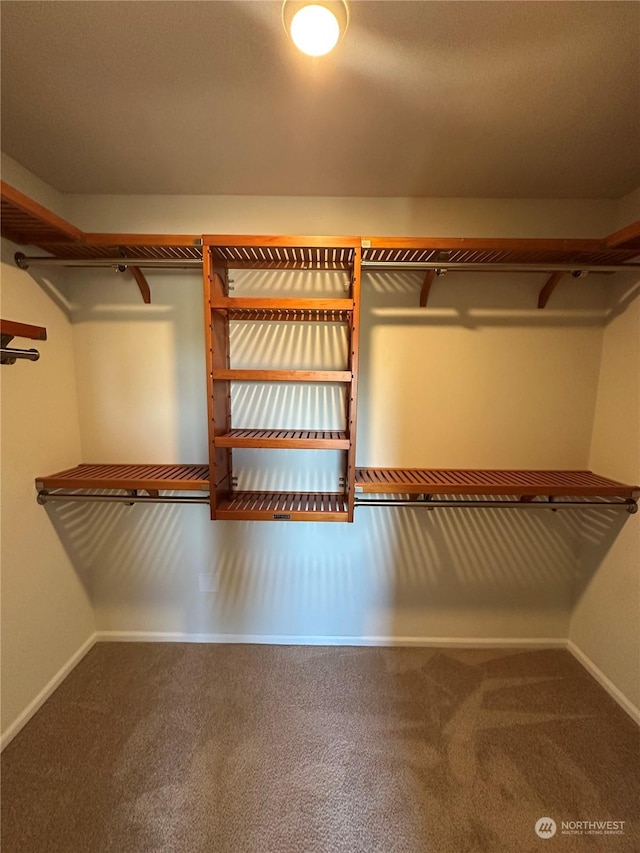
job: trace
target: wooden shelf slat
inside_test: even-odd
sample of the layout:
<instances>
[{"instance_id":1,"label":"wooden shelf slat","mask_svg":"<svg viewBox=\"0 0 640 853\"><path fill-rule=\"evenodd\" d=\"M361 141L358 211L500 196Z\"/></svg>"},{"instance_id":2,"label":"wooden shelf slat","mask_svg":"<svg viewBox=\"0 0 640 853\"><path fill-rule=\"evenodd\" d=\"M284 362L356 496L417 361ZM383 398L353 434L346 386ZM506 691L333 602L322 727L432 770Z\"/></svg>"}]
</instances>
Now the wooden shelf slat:
<instances>
[{"instance_id":1,"label":"wooden shelf slat","mask_svg":"<svg viewBox=\"0 0 640 853\"><path fill-rule=\"evenodd\" d=\"M259 370L237 369L214 369L211 377L215 380L270 382L321 382L348 383L352 381L352 374L348 371L322 371L300 370Z\"/></svg>"},{"instance_id":2,"label":"wooden shelf slat","mask_svg":"<svg viewBox=\"0 0 640 853\"><path fill-rule=\"evenodd\" d=\"M561 471L557 470L424 469L386 468L356 468L356 488L364 493L391 494L487 495L581 497L611 497L630 498L640 490L640 486L627 485L598 475L590 471L574 470Z\"/></svg>"},{"instance_id":3,"label":"wooden shelf slat","mask_svg":"<svg viewBox=\"0 0 640 853\"><path fill-rule=\"evenodd\" d=\"M270 430L248 429L231 429L229 432L215 437L214 444L219 447L240 448L287 449L310 449L349 450L350 442L346 431L309 430Z\"/></svg>"},{"instance_id":4,"label":"wooden shelf slat","mask_svg":"<svg viewBox=\"0 0 640 853\"><path fill-rule=\"evenodd\" d=\"M151 489L158 490L188 491L209 489L209 465L172 464L166 465L83 464L73 468L35 479L38 489L65 489L88 490L102 489L147 490Z\"/></svg>"},{"instance_id":5,"label":"wooden shelf slat","mask_svg":"<svg viewBox=\"0 0 640 853\"><path fill-rule=\"evenodd\" d=\"M220 502L216 511L216 520L296 521L317 521L346 522L348 518L348 503L346 495L342 493L299 493L246 491L233 493L229 498Z\"/></svg>"}]
</instances>

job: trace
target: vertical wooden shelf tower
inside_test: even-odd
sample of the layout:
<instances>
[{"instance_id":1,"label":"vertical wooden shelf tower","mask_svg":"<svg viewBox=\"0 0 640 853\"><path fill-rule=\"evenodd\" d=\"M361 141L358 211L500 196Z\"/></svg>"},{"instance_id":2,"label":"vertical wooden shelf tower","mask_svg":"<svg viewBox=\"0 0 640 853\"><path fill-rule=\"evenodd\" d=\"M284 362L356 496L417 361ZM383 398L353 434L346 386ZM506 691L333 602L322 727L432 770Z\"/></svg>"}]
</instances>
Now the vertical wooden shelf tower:
<instances>
[{"instance_id":1,"label":"vertical wooden shelf tower","mask_svg":"<svg viewBox=\"0 0 640 853\"><path fill-rule=\"evenodd\" d=\"M203 263L206 345L211 519L219 520L353 521L355 501L355 455L361 250L359 239L338 237L205 236L203 240ZM261 370L231 369L229 324L231 320L291 322L345 323L348 330L348 362L344 370ZM346 397L346 421L341 430L259 429L234 428L231 403L231 382L339 383L344 386ZM233 470L233 448L337 450L344 454L342 491L320 493L236 491ZM324 270L345 271L349 277L349 290L346 296L338 298L233 297L229 295L229 269L280 270Z\"/></svg>"}]
</instances>

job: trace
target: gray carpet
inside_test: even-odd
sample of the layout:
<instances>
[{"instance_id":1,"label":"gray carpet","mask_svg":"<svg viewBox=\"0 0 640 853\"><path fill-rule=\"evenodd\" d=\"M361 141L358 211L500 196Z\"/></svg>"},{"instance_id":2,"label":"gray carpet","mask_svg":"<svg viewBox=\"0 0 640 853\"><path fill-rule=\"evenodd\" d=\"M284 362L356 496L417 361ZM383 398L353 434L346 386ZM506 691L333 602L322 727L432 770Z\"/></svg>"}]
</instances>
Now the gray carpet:
<instances>
[{"instance_id":1,"label":"gray carpet","mask_svg":"<svg viewBox=\"0 0 640 853\"><path fill-rule=\"evenodd\" d=\"M496 651L101 643L90 652L2 755L2 853L205 853L440 853L546 851L640 851L640 741L638 728L566 651ZM562 835L562 821L625 820L623 835ZM554 818L558 827L554 838L538 838L533 825L542 816Z\"/></svg>"}]
</instances>

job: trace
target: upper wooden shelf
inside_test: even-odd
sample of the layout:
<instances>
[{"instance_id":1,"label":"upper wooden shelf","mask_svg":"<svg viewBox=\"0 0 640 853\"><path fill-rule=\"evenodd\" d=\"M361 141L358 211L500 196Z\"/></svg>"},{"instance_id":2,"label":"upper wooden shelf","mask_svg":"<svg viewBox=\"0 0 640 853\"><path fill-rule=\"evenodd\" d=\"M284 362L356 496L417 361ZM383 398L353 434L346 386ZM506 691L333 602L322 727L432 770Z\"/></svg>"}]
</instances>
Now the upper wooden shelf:
<instances>
[{"instance_id":1,"label":"upper wooden shelf","mask_svg":"<svg viewBox=\"0 0 640 853\"><path fill-rule=\"evenodd\" d=\"M511 470L447 469L363 468L356 468L356 488L363 492L389 495L396 494L481 495L495 496L512 495L519 497L551 496L564 497L610 497L631 498L640 490L640 486L627 485L598 475L590 471L574 470Z\"/></svg>"},{"instance_id":2,"label":"upper wooden shelf","mask_svg":"<svg viewBox=\"0 0 640 853\"><path fill-rule=\"evenodd\" d=\"M2 236L21 245L33 245L42 248L54 244L65 248L83 240L83 234L79 229L4 182L0 180L0 198L1 230Z\"/></svg>"},{"instance_id":3,"label":"upper wooden shelf","mask_svg":"<svg viewBox=\"0 0 640 853\"><path fill-rule=\"evenodd\" d=\"M70 489L81 490L102 489L196 491L209 489L209 465L183 465L177 464L159 465L83 464L74 468L46 476L36 478L37 489Z\"/></svg>"},{"instance_id":4,"label":"upper wooden shelf","mask_svg":"<svg viewBox=\"0 0 640 853\"><path fill-rule=\"evenodd\" d=\"M573 264L590 266L623 264L640 255L640 222L635 222L601 239L444 238L293 236L276 236L165 234L99 233L84 232L5 182L0 182L2 236L21 245L33 245L56 257L77 260L97 258L198 261L202 259L203 246L209 248L214 259L232 268L351 270L358 250L361 246L363 263L377 261L415 264L440 261L451 263Z\"/></svg>"},{"instance_id":5,"label":"upper wooden shelf","mask_svg":"<svg viewBox=\"0 0 640 853\"><path fill-rule=\"evenodd\" d=\"M210 248L214 261L220 262L231 268L272 269L304 269L349 270L353 267L356 250L361 246L359 237L300 236L280 236L268 235L258 236L236 235L203 235L204 246Z\"/></svg>"},{"instance_id":6,"label":"upper wooden shelf","mask_svg":"<svg viewBox=\"0 0 640 853\"><path fill-rule=\"evenodd\" d=\"M636 222L621 231L602 239L522 239L500 238L413 238L371 237L362 239L362 263L375 262L413 264L443 262L449 263L500 264L567 264L605 266L628 262L640 254L640 222Z\"/></svg>"},{"instance_id":7,"label":"upper wooden shelf","mask_svg":"<svg viewBox=\"0 0 640 853\"><path fill-rule=\"evenodd\" d=\"M197 260L203 258L199 235L136 234L118 233L86 233L6 183L2 181L0 185L1 229L2 236L21 245L33 245L56 257L75 260L112 257L116 259L137 258L176 260L182 259Z\"/></svg>"}]
</instances>

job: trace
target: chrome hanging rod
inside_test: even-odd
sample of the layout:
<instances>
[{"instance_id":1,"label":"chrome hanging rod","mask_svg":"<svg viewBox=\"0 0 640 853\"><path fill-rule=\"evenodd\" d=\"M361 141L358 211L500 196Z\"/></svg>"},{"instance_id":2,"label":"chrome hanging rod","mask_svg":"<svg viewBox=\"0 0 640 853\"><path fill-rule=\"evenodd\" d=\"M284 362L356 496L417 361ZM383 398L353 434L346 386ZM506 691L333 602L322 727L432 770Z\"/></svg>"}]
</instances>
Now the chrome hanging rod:
<instances>
[{"instance_id":1,"label":"chrome hanging rod","mask_svg":"<svg viewBox=\"0 0 640 853\"><path fill-rule=\"evenodd\" d=\"M173 504L208 504L210 499L208 494L200 496L174 496L168 495L146 496L135 494L129 495L125 494L121 495L65 492L50 492L43 490L38 493L37 500L38 504L43 505L51 501L98 502L104 502L119 503L129 505L136 503Z\"/></svg>"},{"instance_id":2,"label":"chrome hanging rod","mask_svg":"<svg viewBox=\"0 0 640 853\"><path fill-rule=\"evenodd\" d=\"M93 268L108 267L121 271L131 267L151 269L201 269L203 260L195 258L88 258L77 258L69 259L40 256L27 257L22 253L16 253L14 257L16 265L25 271L31 267L48 267L53 266Z\"/></svg>"},{"instance_id":3,"label":"chrome hanging rod","mask_svg":"<svg viewBox=\"0 0 640 853\"><path fill-rule=\"evenodd\" d=\"M494 509L512 508L517 509L544 509L554 511L560 509L604 509L608 508L625 509L632 515L638 511L637 502L632 498L616 501L528 501L506 500L481 500L477 501L463 500L420 500L392 499L370 500L355 497L355 506L386 507L424 507L428 509L445 508Z\"/></svg>"},{"instance_id":4,"label":"chrome hanging rod","mask_svg":"<svg viewBox=\"0 0 640 853\"><path fill-rule=\"evenodd\" d=\"M20 359L33 361L37 361L40 357L39 351L35 349L21 349L5 347L0 347L0 364L14 364L16 360Z\"/></svg>"},{"instance_id":5,"label":"chrome hanging rod","mask_svg":"<svg viewBox=\"0 0 640 853\"><path fill-rule=\"evenodd\" d=\"M440 261L428 262L372 261L362 261L361 268L364 271L402 270L419 271L436 270L490 272L537 272L541 273L564 272L568 273L589 272L611 273L625 271L636 272L640 271L640 264L596 265L576 262L572 264L500 263L483 263Z\"/></svg>"}]
</instances>

